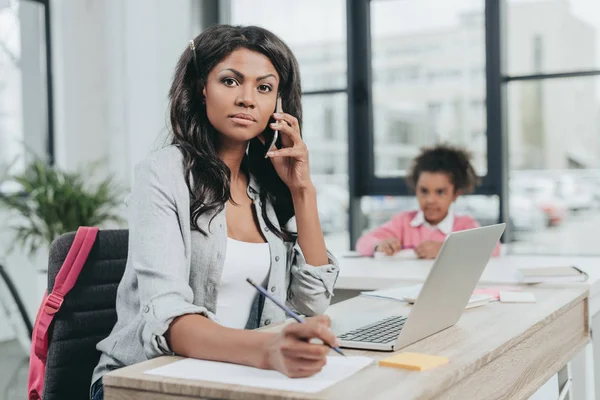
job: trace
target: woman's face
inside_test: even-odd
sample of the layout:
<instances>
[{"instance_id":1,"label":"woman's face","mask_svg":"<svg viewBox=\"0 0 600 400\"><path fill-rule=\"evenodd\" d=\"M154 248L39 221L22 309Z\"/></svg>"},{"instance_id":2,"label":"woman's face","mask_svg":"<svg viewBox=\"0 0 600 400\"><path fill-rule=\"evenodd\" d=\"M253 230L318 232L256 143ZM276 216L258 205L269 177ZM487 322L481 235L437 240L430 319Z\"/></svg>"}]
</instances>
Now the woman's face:
<instances>
[{"instance_id":1,"label":"woman's face","mask_svg":"<svg viewBox=\"0 0 600 400\"><path fill-rule=\"evenodd\" d=\"M242 142L246 142L262 133L265 129L275 109L279 83L279 76L269 58L262 54L248 49L241 48L234 51L225 58L210 71L203 91L208 119L217 131L230 140Z\"/></svg>"}]
</instances>

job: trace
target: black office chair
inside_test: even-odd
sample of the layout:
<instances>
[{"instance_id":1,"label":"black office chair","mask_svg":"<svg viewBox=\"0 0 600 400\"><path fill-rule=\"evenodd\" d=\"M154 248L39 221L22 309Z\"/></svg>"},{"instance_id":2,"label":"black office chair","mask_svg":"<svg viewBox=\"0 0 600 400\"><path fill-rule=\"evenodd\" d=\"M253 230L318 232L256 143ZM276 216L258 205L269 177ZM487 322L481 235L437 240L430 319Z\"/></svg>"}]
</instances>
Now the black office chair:
<instances>
[{"instance_id":1,"label":"black office chair","mask_svg":"<svg viewBox=\"0 0 600 400\"><path fill-rule=\"evenodd\" d=\"M48 353L43 396L43 400L74 399L88 399L93 370L98 362L100 354L96 349L96 344L107 337L116 322L117 317L115 308L117 288L125 270L128 248L128 230L100 230L94 245L73 289L66 295L60 311L56 314L52 325L48 333ZM56 276L62 265L76 234L68 233L55 240L50 248L48 273L49 277L49 290L52 290Z\"/></svg>"}]
</instances>

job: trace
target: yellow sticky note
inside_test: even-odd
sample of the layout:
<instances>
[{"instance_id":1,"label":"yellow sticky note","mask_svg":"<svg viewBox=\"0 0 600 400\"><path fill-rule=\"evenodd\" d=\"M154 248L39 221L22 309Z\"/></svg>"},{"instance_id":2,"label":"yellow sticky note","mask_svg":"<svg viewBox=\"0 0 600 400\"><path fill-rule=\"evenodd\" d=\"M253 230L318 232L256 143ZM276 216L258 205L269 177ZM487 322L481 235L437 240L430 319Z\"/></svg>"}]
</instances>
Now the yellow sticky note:
<instances>
[{"instance_id":1,"label":"yellow sticky note","mask_svg":"<svg viewBox=\"0 0 600 400\"><path fill-rule=\"evenodd\" d=\"M402 368L412 370L423 371L442 365L447 364L450 360L446 357L435 356L416 353L410 353L406 352L404 353L400 353L390 357L378 361L380 366Z\"/></svg>"}]
</instances>

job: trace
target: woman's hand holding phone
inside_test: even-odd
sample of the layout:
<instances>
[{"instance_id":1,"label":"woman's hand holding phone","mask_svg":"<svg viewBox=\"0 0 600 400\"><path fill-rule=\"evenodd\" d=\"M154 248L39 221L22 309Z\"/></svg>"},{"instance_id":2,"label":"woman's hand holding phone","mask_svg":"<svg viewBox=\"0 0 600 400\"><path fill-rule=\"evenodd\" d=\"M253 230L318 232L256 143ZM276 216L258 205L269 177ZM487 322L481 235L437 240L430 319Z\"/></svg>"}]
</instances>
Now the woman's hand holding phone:
<instances>
[{"instance_id":1,"label":"woman's hand holding phone","mask_svg":"<svg viewBox=\"0 0 600 400\"><path fill-rule=\"evenodd\" d=\"M299 191L313 187L313 185L310 177L308 149L302 139L299 124L297 118L289 114L284 113L280 108L281 112L274 113L273 116L276 122L270 124L270 128L281 135L281 141L282 149L277 149L269 148L266 155L271 161L276 171L283 182L287 185L291 192Z\"/></svg>"}]
</instances>

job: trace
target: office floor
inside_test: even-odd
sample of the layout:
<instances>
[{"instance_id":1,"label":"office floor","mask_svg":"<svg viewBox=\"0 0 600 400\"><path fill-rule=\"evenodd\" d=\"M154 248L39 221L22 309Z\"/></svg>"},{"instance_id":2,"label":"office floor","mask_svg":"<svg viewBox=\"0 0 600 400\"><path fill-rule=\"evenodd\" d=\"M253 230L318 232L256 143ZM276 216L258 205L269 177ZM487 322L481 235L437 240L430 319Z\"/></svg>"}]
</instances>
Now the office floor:
<instances>
[{"instance_id":1,"label":"office floor","mask_svg":"<svg viewBox=\"0 0 600 400\"><path fill-rule=\"evenodd\" d=\"M23 400L27 398L28 356L24 354L23 350L16 341L13 340L0 343L0 400Z\"/></svg>"}]
</instances>

